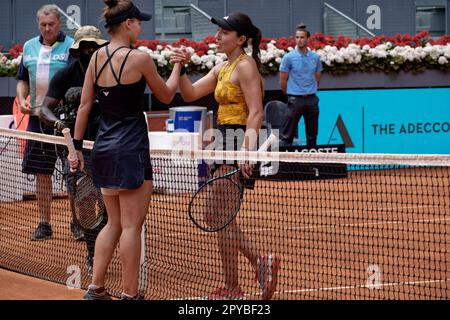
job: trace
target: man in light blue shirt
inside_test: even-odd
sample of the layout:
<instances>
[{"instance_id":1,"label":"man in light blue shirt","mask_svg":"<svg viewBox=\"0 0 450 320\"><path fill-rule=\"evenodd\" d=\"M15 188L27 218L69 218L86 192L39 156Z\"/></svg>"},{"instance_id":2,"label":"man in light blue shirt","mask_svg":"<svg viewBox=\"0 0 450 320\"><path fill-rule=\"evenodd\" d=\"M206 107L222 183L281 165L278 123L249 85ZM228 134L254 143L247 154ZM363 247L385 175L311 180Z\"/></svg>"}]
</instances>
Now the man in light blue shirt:
<instances>
[{"instance_id":1,"label":"man in light blue shirt","mask_svg":"<svg viewBox=\"0 0 450 320\"><path fill-rule=\"evenodd\" d=\"M22 59L17 76L17 85L16 90L19 103L22 112L30 115L27 131L54 135L53 128L46 127L38 118L39 108L45 97L52 77L58 70L67 66L69 55L69 49L74 40L60 32L61 21L58 9L55 5L45 5L38 10L37 19L40 35L26 42L24 48ZM54 170L57 157L54 145L31 140L27 140L22 167L24 173L36 175L36 195L40 219L40 223L31 236L31 240L44 240L52 237L52 230L50 224L52 193L52 182L51 178ZM30 94L30 103L26 100Z\"/></svg>"},{"instance_id":2,"label":"man in light blue shirt","mask_svg":"<svg viewBox=\"0 0 450 320\"><path fill-rule=\"evenodd\" d=\"M305 25L299 24L295 37L297 45L296 49L284 56L280 66L280 83L282 91L288 95L288 102L286 118L280 130L280 146L284 147L292 145L297 126L301 116L304 116L307 142L307 148L315 148L318 131L318 125L319 109L318 105L319 99L316 94L321 77L321 72L323 69L319 56L315 53L309 50L307 46L310 34Z\"/></svg>"}]
</instances>

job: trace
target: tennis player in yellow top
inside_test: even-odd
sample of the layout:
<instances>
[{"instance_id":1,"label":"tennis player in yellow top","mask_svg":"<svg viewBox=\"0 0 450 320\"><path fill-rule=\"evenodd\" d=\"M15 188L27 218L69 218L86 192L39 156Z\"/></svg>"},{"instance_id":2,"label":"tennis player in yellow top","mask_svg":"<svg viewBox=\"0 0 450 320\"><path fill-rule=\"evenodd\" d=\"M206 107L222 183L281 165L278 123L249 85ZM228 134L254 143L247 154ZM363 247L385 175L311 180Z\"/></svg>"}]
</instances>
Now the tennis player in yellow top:
<instances>
[{"instance_id":1,"label":"tennis player in yellow top","mask_svg":"<svg viewBox=\"0 0 450 320\"><path fill-rule=\"evenodd\" d=\"M215 146L230 150L252 150L256 149L258 133L261 127L263 118L263 93L262 78L259 71L260 64L259 47L261 40L261 33L248 16L238 12L223 18L212 18L211 22L219 26L216 35L218 52L226 54L228 61L216 66L205 76L193 84L187 76L183 75L180 79L179 85L181 94L185 101L194 101L213 92L219 105L217 118L218 128L221 133L223 145ZM270 299L276 290L279 261L278 257L270 255L266 256L261 256L252 243L246 239L235 219L228 227L218 232L218 241L226 284L209 294L208 299L227 300L244 299L244 294L240 288L238 276L238 255L241 251L255 269L255 278L260 284L263 299ZM252 168L249 164L241 163L240 166L242 177L235 177L248 188L252 188L251 182ZM187 63L191 56L182 50L176 50L172 56L172 63L180 62ZM235 169L227 165L216 165L212 168L216 176L221 176ZM251 45L253 50L251 57L246 54L245 48Z\"/></svg>"}]
</instances>

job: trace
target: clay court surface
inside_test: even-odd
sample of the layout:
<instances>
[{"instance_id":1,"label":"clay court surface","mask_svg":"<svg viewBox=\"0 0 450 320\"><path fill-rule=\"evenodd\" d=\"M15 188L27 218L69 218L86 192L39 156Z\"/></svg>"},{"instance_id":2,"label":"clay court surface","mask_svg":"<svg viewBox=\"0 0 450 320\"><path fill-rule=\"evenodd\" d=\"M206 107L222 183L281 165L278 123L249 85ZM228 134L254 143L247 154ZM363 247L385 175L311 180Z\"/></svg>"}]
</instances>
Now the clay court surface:
<instances>
[{"instance_id":1,"label":"clay court surface","mask_svg":"<svg viewBox=\"0 0 450 320\"><path fill-rule=\"evenodd\" d=\"M257 181L255 190L246 192L238 221L248 238L254 242L261 253L275 253L282 259L278 288L274 299L300 300L305 299L448 299L450 295L450 168L432 169L361 171L350 172L348 178L310 181ZM215 234L200 232L186 216L190 193L169 194L153 195L146 223L147 262L143 269L149 272L142 274L147 299L199 299L222 284L221 264ZM29 237L37 222L36 201L0 203L0 223L2 238L0 246L0 266L39 278L65 284L71 274L68 267L79 266L82 287L90 283L84 265L85 243L72 240L69 230L70 211L68 199L53 200L53 219L54 235L52 241L30 242ZM250 264L241 255L239 265L241 285L247 299L260 299L260 291ZM120 294L120 265L117 253L109 272L107 286L113 294ZM9 296L14 284L22 281L22 276L6 273L7 286L1 280L0 294ZM55 285L48 290L43 287L42 298L63 297L66 286ZM38 280L30 280L30 287L41 288ZM71 291L67 298L80 298L80 293ZM23 295L35 295L32 289L24 289ZM19 293L17 299L25 298Z\"/></svg>"},{"instance_id":2,"label":"clay court surface","mask_svg":"<svg viewBox=\"0 0 450 320\"><path fill-rule=\"evenodd\" d=\"M2 269L0 269L0 300L78 300L82 299L84 293L82 290L72 289L68 289L66 286L43 280L27 276L17 273Z\"/></svg>"}]
</instances>

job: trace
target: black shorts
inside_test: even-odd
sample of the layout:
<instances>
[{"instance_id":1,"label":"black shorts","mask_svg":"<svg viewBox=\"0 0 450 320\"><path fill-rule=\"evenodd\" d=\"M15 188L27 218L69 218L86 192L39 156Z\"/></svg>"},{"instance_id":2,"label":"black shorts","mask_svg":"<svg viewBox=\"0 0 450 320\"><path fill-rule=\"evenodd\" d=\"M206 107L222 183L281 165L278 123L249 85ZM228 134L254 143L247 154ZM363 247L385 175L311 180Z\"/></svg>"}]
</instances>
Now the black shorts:
<instances>
[{"instance_id":1,"label":"black shorts","mask_svg":"<svg viewBox=\"0 0 450 320\"><path fill-rule=\"evenodd\" d=\"M55 144L44 143L39 141L27 140L24 153L24 158L22 164L22 172L28 174L34 174L53 175L57 158L57 148Z\"/></svg>"},{"instance_id":2,"label":"black shorts","mask_svg":"<svg viewBox=\"0 0 450 320\"><path fill-rule=\"evenodd\" d=\"M24 152L24 158L22 164L22 172L28 174L34 174L53 175L57 158L57 149L56 145L33 140L27 140ZM48 134L53 135L54 131L40 122L38 117L34 116L30 116L27 131L32 132Z\"/></svg>"},{"instance_id":3,"label":"black shorts","mask_svg":"<svg viewBox=\"0 0 450 320\"><path fill-rule=\"evenodd\" d=\"M240 125L219 125L217 129L219 130L222 136L221 139L218 137L216 137L215 144L215 150L229 150L231 151L240 150L243 143L246 126ZM235 161L231 163L223 161L224 162L215 162L209 166L211 178L219 168L224 165L228 165L238 169L238 163ZM244 188L249 189L254 189L255 183L255 172L254 172L252 177L248 179L244 177L240 172L239 178Z\"/></svg>"}]
</instances>

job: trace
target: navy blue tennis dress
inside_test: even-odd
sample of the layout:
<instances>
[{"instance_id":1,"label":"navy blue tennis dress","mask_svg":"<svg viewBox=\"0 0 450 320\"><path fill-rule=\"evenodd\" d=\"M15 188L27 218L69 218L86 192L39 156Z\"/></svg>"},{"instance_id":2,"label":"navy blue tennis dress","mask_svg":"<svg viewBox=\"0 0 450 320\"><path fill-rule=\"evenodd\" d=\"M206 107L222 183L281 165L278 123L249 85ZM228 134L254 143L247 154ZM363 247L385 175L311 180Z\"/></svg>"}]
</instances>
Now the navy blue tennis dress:
<instances>
[{"instance_id":1,"label":"navy blue tennis dress","mask_svg":"<svg viewBox=\"0 0 450 320\"><path fill-rule=\"evenodd\" d=\"M118 78L114 71L111 60L115 53L123 47L119 47L110 54L108 47L104 47L108 58L97 74L97 63L98 51L95 60L95 89L96 97L99 102L102 115L92 154L93 181L96 187L115 189L134 189L140 187L145 180L152 180L152 169L150 161L148 131L142 108L140 102L145 90L146 82L144 78L135 83L125 85L120 83L122 73L128 57L132 50L131 48L122 63ZM99 77L108 64L117 82L117 86L107 87L102 87L97 84Z\"/></svg>"}]
</instances>

